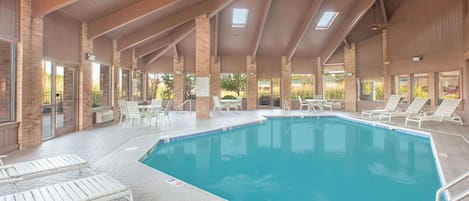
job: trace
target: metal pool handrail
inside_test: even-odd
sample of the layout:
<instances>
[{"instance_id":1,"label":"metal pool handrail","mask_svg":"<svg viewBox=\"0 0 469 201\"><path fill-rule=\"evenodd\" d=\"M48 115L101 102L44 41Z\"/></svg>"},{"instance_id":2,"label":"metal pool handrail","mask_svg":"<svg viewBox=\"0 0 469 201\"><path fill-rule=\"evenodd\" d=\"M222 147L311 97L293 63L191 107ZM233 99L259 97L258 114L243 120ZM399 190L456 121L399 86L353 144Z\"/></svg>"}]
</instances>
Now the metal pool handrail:
<instances>
[{"instance_id":1,"label":"metal pool handrail","mask_svg":"<svg viewBox=\"0 0 469 201\"><path fill-rule=\"evenodd\" d=\"M469 177L469 171L467 172L461 176L455 179L446 185L442 187L436 192L436 196L435 201L440 201L441 194L446 191L451 187L459 183L465 179ZM461 200L466 197L469 196L469 189L455 196L454 199L448 200L451 201L456 201Z\"/></svg>"}]
</instances>

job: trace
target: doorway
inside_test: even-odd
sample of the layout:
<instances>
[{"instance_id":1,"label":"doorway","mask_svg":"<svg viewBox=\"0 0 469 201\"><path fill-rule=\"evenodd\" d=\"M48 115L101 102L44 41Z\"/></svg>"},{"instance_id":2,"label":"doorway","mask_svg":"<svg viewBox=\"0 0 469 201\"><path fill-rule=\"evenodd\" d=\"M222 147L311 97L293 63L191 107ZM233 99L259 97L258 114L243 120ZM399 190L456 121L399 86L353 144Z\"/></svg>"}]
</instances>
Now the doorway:
<instances>
[{"instance_id":1,"label":"doorway","mask_svg":"<svg viewBox=\"0 0 469 201\"><path fill-rule=\"evenodd\" d=\"M278 108L281 106L280 87L280 78L273 78L269 79L259 79L258 82L258 100L259 108L262 109Z\"/></svg>"},{"instance_id":2,"label":"doorway","mask_svg":"<svg viewBox=\"0 0 469 201\"><path fill-rule=\"evenodd\" d=\"M65 65L61 65L47 60L43 61L42 72L42 84L43 90L42 105L43 119L42 128L43 140L47 140L63 134L71 132L75 130L76 123L75 119L76 109L75 95L76 97L76 68Z\"/></svg>"}]
</instances>

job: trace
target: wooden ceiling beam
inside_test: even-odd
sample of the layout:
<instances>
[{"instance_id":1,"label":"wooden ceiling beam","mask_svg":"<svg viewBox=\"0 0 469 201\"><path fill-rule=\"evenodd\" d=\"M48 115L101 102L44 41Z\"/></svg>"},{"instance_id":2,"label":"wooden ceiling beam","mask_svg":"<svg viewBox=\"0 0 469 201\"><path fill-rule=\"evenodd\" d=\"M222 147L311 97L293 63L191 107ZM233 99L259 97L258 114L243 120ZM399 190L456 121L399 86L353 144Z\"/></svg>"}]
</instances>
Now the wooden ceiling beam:
<instances>
[{"instance_id":1,"label":"wooden ceiling beam","mask_svg":"<svg viewBox=\"0 0 469 201\"><path fill-rule=\"evenodd\" d=\"M304 36L312 22L318 11L324 1L325 0L319 0L317 1L312 1L312 4L310 5L308 10L302 21L296 31L295 30L294 38L292 39L287 52L286 54L287 58L287 61L291 61L292 58L295 53L295 52Z\"/></svg>"},{"instance_id":2,"label":"wooden ceiling beam","mask_svg":"<svg viewBox=\"0 0 469 201\"><path fill-rule=\"evenodd\" d=\"M32 15L33 17L44 16L46 15L62 8L73 3L77 2L79 0L33 0L32 3Z\"/></svg>"},{"instance_id":3,"label":"wooden ceiling beam","mask_svg":"<svg viewBox=\"0 0 469 201\"><path fill-rule=\"evenodd\" d=\"M89 23L88 35L89 39L93 39L125 25L133 22L143 17L156 12L180 0L142 0L127 7L123 8L103 17L94 20Z\"/></svg>"},{"instance_id":4,"label":"wooden ceiling beam","mask_svg":"<svg viewBox=\"0 0 469 201\"><path fill-rule=\"evenodd\" d=\"M216 13L230 4L235 0L204 0L204 1L194 6L185 9L177 13L171 15L154 23L153 25L145 27L125 36L117 41L118 50L121 51L137 45L163 32L168 31L176 27L193 19L197 16L204 14L209 14L210 17L213 17Z\"/></svg>"},{"instance_id":5,"label":"wooden ceiling beam","mask_svg":"<svg viewBox=\"0 0 469 201\"><path fill-rule=\"evenodd\" d=\"M260 22L257 28L258 28L256 32L256 39L254 42L254 43L251 54L252 58L251 62L254 62L257 55L257 53L259 46L263 33L266 22L267 21L271 6L272 2L272 0L265 0L264 6L262 12L262 17L260 20Z\"/></svg>"},{"instance_id":6,"label":"wooden ceiling beam","mask_svg":"<svg viewBox=\"0 0 469 201\"><path fill-rule=\"evenodd\" d=\"M174 56L176 57L177 61L178 64L179 62L179 53L177 48L177 44L174 44L172 47Z\"/></svg>"},{"instance_id":7,"label":"wooden ceiling beam","mask_svg":"<svg viewBox=\"0 0 469 201\"><path fill-rule=\"evenodd\" d=\"M350 49L351 47L351 46L347 39L345 38L343 41L346 48Z\"/></svg>"},{"instance_id":8,"label":"wooden ceiling beam","mask_svg":"<svg viewBox=\"0 0 469 201\"><path fill-rule=\"evenodd\" d=\"M136 47L136 57L139 58L143 57L157 50L170 45L171 43L181 35L189 31L196 24L193 22L189 22L176 28L173 32L154 41L140 46Z\"/></svg>"},{"instance_id":9,"label":"wooden ceiling beam","mask_svg":"<svg viewBox=\"0 0 469 201\"><path fill-rule=\"evenodd\" d=\"M351 15L347 17L346 21L343 24L336 32L327 42L325 47L320 55L322 63L323 64L327 63L330 58L346 37L371 7L374 4L375 0L362 0L358 2L355 8L351 13Z\"/></svg>"},{"instance_id":10,"label":"wooden ceiling beam","mask_svg":"<svg viewBox=\"0 0 469 201\"><path fill-rule=\"evenodd\" d=\"M147 63L148 64L152 63L157 60L162 56L168 51L174 47L172 46L174 46L187 37L192 33L195 31L195 25L194 25L188 29L190 30L185 31L187 32L182 32L181 34L174 38L174 40L158 54L151 58L149 60Z\"/></svg>"},{"instance_id":11,"label":"wooden ceiling beam","mask_svg":"<svg viewBox=\"0 0 469 201\"><path fill-rule=\"evenodd\" d=\"M384 2L384 0L379 0L381 11L383 18L385 24L388 24L388 20L386 8Z\"/></svg>"}]
</instances>

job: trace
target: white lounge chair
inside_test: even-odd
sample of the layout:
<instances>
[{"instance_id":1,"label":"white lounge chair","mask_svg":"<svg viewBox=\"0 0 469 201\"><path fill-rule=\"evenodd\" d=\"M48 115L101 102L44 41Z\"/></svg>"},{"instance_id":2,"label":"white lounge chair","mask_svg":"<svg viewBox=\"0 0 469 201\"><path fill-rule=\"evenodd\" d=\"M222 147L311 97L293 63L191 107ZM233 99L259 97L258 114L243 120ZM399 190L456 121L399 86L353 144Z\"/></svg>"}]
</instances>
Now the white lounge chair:
<instances>
[{"instance_id":1,"label":"white lounge chair","mask_svg":"<svg viewBox=\"0 0 469 201\"><path fill-rule=\"evenodd\" d=\"M381 120L383 118L388 118L388 122L390 122L392 117L406 117L414 115L417 115L421 110L425 104L429 99L430 98L415 98L405 111L395 111L383 112L379 114L379 120Z\"/></svg>"},{"instance_id":2,"label":"white lounge chair","mask_svg":"<svg viewBox=\"0 0 469 201\"><path fill-rule=\"evenodd\" d=\"M74 170L79 170L90 167L90 164L76 155L64 155L60 156L42 159L12 164L5 165L1 159L0 160L0 184L5 183L15 184L16 182L24 180L37 178L39 177L61 173ZM7 156L1 156L0 158L5 158Z\"/></svg>"},{"instance_id":3,"label":"white lounge chair","mask_svg":"<svg viewBox=\"0 0 469 201\"><path fill-rule=\"evenodd\" d=\"M387 112L396 111L397 107L399 102L402 97L399 95L391 95L384 109L366 110L362 111L362 118L364 118L367 114L369 117L371 120L374 114L379 114L383 112Z\"/></svg>"},{"instance_id":4,"label":"white lounge chair","mask_svg":"<svg viewBox=\"0 0 469 201\"><path fill-rule=\"evenodd\" d=\"M441 122L446 120L450 121L454 121L458 122L462 124L462 121L460 117L455 115L454 113L461 101L461 99L444 99L442 103L438 106L437 110L431 115L415 116L410 116L406 118L405 125L407 125L409 121L410 122L416 122L418 123L418 127L421 128L421 123L424 121L439 121Z\"/></svg>"},{"instance_id":5,"label":"white lounge chair","mask_svg":"<svg viewBox=\"0 0 469 201\"><path fill-rule=\"evenodd\" d=\"M123 118L127 116L126 101L124 100L118 100L118 104L120 115L119 123L121 123Z\"/></svg>"},{"instance_id":6,"label":"white lounge chair","mask_svg":"<svg viewBox=\"0 0 469 201\"><path fill-rule=\"evenodd\" d=\"M300 96L298 96L299 104L300 104L299 107L300 112L303 108L304 107L306 106L308 111L309 111L311 110L310 105L310 104L303 101Z\"/></svg>"},{"instance_id":7,"label":"white lounge chair","mask_svg":"<svg viewBox=\"0 0 469 201\"><path fill-rule=\"evenodd\" d=\"M213 111L222 111L222 109L230 110L229 109L229 105L222 104L220 101L219 97L217 96L213 96L212 99L213 97L213 102L214 106L213 107Z\"/></svg>"},{"instance_id":8,"label":"white lounge chair","mask_svg":"<svg viewBox=\"0 0 469 201\"><path fill-rule=\"evenodd\" d=\"M96 201L112 200L122 198L133 201L131 190L127 187L116 180L104 174L100 175L97 175L81 179L43 187L27 191L15 193L13 194L0 196L0 201L50 201L54 200L79 201L91 200Z\"/></svg>"}]
</instances>

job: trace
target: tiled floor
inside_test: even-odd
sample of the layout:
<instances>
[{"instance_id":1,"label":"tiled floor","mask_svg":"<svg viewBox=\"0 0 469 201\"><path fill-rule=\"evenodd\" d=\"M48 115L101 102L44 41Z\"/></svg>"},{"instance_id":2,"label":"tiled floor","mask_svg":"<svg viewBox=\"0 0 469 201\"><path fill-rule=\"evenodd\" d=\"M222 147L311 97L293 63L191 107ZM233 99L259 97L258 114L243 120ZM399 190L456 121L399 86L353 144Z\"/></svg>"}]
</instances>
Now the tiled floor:
<instances>
[{"instance_id":1,"label":"tiled floor","mask_svg":"<svg viewBox=\"0 0 469 201\"><path fill-rule=\"evenodd\" d=\"M198 132L264 120L263 115L304 115L319 114L296 111L292 111L288 113L278 110L259 110L259 111L227 112L214 112L210 120L195 120L195 113L170 113L170 124L165 124L158 127L150 127L146 121L131 128L127 125L111 124L70 134L47 141L37 147L11 153L5 162L10 163L70 153L80 156L92 164L92 171L99 173L107 173L130 187L133 191L135 200L149 201L158 200L176 201L187 200L224 200L218 197L186 184L181 187L175 187L165 182L170 176L150 168L137 161L143 155L156 143L160 136L180 136ZM424 123L424 130L430 132L434 140L443 172L444 180L449 181L469 170L469 127L446 123ZM29 181L20 182L19 187L20 191L68 180L92 174L86 171L82 176L77 171L64 174L46 177ZM15 191L10 185L0 185L0 194L10 193ZM469 189L469 181L453 189L460 192L465 189ZM391 125L403 126L403 118L394 118ZM339 113L347 116L359 117L353 113Z\"/></svg>"}]
</instances>

